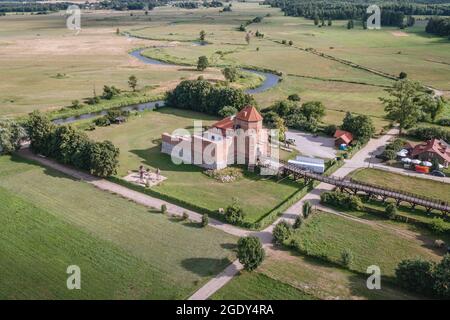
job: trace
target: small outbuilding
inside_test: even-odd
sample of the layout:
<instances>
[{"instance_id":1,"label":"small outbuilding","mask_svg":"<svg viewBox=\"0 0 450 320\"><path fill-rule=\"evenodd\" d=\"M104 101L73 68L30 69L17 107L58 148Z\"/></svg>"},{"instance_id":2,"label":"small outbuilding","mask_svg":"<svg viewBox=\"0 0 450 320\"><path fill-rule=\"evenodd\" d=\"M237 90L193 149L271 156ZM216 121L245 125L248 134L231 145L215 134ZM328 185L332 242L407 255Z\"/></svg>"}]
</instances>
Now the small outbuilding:
<instances>
[{"instance_id":1,"label":"small outbuilding","mask_svg":"<svg viewBox=\"0 0 450 320\"><path fill-rule=\"evenodd\" d=\"M338 147L339 147L344 144L345 145L349 145L353 140L353 136L350 132L343 130L337 129L334 135L335 141L335 146Z\"/></svg>"}]
</instances>

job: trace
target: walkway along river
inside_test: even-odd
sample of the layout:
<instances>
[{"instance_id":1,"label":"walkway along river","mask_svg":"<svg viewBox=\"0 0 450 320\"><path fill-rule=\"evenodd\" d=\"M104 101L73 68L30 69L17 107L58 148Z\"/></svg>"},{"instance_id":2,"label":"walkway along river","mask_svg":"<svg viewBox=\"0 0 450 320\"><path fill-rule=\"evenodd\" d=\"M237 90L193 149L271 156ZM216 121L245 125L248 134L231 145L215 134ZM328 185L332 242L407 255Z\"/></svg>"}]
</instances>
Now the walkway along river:
<instances>
[{"instance_id":1,"label":"walkway along river","mask_svg":"<svg viewBox=\"0 0 450 320\"><path fill-rule=\"evenodd\" d=\"M273 73L260 71L246 68L242 68L241 70L252 73L257 74L264 78L264 82L257 87L252 89L247 89L245 92L249 94L255 94L263 92L277 85L281 77ZM108 112L104 110L98 112L88 113L72 117L56 119L52 121L57 124L66 124L81 120L88 119L104 115ZM147 110L154 109L156 105L161 106L165 105L163 100L144 103L122 107L121 106L120 110L127 111L142 111ZM158 60L146 57L142 55L142 51L146 49L138 49L131 52L130 51L130 55L136 58L142 62L147 64L154 65L159 65L176 66L178 65L168 63Z\"/></svg>"}]
</instances>

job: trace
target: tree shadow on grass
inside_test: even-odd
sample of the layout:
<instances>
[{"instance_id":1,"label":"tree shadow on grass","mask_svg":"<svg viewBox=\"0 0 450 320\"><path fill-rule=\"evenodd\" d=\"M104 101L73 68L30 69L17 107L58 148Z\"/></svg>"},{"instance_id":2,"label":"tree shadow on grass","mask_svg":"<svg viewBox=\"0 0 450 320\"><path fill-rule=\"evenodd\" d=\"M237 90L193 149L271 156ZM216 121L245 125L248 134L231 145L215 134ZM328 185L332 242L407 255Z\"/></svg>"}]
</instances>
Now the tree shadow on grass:
<instances>
[{"instance_id":1,"label":"tree shadow on grass","mask_svg":"<svg viewBox=\"0 0 450 320\"><path fill-rule=\"evenodd\" d=\"M236 251L237 249L237 244L235 243L223 243L222 242L221 247L228 250Z\"/></svg>"},{"instance_id":2,"label":"tree shadow on grass","mask_svg":"<svg viewBox=\"0 0 450 320\"><path fill-rule=\"evenodd\" d=\"M227 258L218 259L216 258L189 258L184 260L180 263L185 269L198 275L198 276L205 277L211 276L217 274L217 272L221 271L232 262Z\"/></svg>"},{"instance_id":3,"label":"tree shadow on grass","mask_svg":"<svg viewBox=\"0 0 450 320\"><path fill-rule=\"evenodd\" d=\"M46 166L36 161L24 158L18 155L14 155L10 157L13 162L31 165L41 168L42 168L45 175L55 178L63 179L67 179L73 181L80 181L81 179L71 176L52 168ZM87 176L82 179L86 181L91 181L100 180L100 178L98 178L91 176L86 173ZM49 158L42 158L45 159L53 160ZM75 169L75 170L80 171L79 169Z\"/></svg>"}]
</instances>

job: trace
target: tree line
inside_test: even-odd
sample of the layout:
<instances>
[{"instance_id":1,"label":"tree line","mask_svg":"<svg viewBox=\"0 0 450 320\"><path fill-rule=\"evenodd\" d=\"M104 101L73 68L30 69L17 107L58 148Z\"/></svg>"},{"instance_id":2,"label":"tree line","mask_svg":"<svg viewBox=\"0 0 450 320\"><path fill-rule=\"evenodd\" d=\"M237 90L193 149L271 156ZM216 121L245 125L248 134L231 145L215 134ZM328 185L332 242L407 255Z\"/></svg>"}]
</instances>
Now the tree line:
<instances>
[{"instance_id":1,"label":"tree line","mask_svg":"<svg viewBox=\"0 0 450 320\"><path fill-rule=\"evenodd\" d=\"M434 34L440 36L446 36L450 38L450 18L434 17L430 18L427 24L425 31L428 33Z\"/></svg>"},{"instance_id":2,"label":"tree line","mask_svg":"<svg viewBox=\"0 0 450 320\"><path fill-rule=\"evenodd\" d=\"M366 8L372 3L362 0L321 0L317 1L307 0L265 0L265 4L280 8L287 16L299 16L311 19L319 18L341 20L353 19L358 20L367 18ZM423 3L419 0L408 0L398 3L385 1L380 3L381 13L381 24L387 26L402 26L404 17L414 15L450 15L450 4L438 1Z\"/></svg>"},{"instance_id":3,"label":"tree line","mask_svg":"<svg viewBox=\"0 0 450 320\"><path fill-rule=\"evenodd\" d=\"M83 170L89 171L90 173L100 177L106 177L117 173L119 150L109 141L97 142L90 140L84 132L75 129L69 125L56 125L49 120L47 116L38 111L34 111L28 117L24 125L30 141L30 147L33 152L52 158L61 163L70 165Z\"/></svg>"}]
</instances>

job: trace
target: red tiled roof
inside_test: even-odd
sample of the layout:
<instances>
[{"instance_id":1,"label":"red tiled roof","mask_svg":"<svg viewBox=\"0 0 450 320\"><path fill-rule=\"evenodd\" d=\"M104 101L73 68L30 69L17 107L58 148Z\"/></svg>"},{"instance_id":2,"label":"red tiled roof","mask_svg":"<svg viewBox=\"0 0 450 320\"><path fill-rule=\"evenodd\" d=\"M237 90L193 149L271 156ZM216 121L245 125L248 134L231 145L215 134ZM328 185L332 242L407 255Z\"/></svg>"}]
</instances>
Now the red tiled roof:
<instances>
[{"instance_id":1,"label":"red tiled roof","mask_svg":"<svg viewBox=\"0 0 450 320\"><path fill-rule=\"evenodd\" d=\"M341 139L347 144L353 141L353 137L351 133L347 131L337 129L334 135L335 140L336 139Z\"/></svg>"},{"instance_id":2,"label":"red tiled roof","mask_svg":"<svg viewBox=\"0 0 450 320\"><path fill-rule=\"evenodd\" d=\"M245 121L252 122L262 121L264 119L263 118L255 107L251 106L247 106L241 110L236 116L237 119Z\"/></svg>"},{"instance_id":3,"label":"red tiled roof","mask_svg":"<svg viewBox=\"0 0 450 320\"><path fill-rule=\"evenodd\" d=\"M428 152L436 154L446 161L450 163L450 149L447 144L443 141L438 139L433 139L423 143L419 144L414 147L411 153L411 156L414 157L421 154L425 152Z\"/></svg>"},{"instance_id":4,"label":"red tiled roof","mask_svg":"<svg viewBox=\"0 0 450 320\"><path fill-rule=\"evenodd\" d=\"M233 116L229 116L231 117L227 117L213 124L212 127L213 127L224 130L231 129L232 129L234 124L233 120Z\"/></svg>"}]
</instances>

